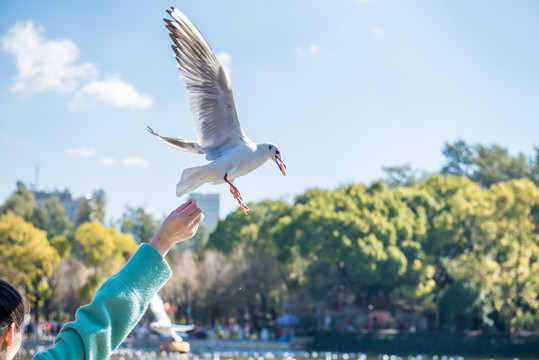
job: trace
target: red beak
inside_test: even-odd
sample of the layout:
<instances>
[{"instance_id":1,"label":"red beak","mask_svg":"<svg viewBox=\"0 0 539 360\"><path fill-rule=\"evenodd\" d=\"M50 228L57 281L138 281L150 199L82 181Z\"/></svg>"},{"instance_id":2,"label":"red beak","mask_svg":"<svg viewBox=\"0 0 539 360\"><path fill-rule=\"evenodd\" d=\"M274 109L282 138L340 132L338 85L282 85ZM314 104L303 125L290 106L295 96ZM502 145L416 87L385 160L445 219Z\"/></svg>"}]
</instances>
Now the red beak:
<instances>
[{"instance_id":1,"label":"red beak","mask_svg":"<svg viewBox=\"0 0 539 360\"><path fill-rule=\"evenodd\" d=\"M275 156L276 162L279 168L283 174L284 175L286 175L286 166L282 160L277 156Z\"/></svg>"}]
</instances>

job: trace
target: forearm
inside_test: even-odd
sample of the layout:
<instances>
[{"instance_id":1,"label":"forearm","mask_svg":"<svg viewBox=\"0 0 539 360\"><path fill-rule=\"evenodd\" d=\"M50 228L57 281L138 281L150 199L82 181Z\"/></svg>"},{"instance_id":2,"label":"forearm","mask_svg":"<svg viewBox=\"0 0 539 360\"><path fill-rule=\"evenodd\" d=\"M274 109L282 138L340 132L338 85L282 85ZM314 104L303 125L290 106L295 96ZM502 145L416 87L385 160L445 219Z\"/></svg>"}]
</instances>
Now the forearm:
<instances>
[{"instance_id":1,"label":"forearm","mask_svg":"<svg viewBox=\"0 0 539 360\"><path fill-rule=\"evenodd\" d=\"M160 253L154 247L144 244L137 251L123 268L116 274L107 279L96 293L91 303L80 308L76 314L76 320L64 326L55 341L54 347L42 353L36 355L35 359L107 359L111 354L121 343L140 319L144 313L150 301L157 292L171 276L171 271Z\"/></svg>"}]
</instances>

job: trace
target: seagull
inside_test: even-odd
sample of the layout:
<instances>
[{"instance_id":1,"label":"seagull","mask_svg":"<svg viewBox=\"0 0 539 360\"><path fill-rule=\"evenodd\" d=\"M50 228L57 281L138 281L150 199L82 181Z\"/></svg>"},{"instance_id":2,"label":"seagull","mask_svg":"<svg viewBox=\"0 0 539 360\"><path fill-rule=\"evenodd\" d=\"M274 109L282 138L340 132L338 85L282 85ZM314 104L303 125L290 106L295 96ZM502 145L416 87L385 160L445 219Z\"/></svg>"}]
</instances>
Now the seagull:
<instances>
[{"instance_id":1,"label":"seagull","mask_svg":"<svg viewBox=\"0 0 539 360\"><path fill-rule=\"evenodd\" d=\"M154 315L156 321L150 324L150 328L155 331L162 334L172 337L175 341L179 342L183 341L182 337L177 334L177 332L186 332L190 331L194 329L195 325L182 325L172 324L172 323L166 312L163 300L159 295L155 295L152 299L149 306L151 310Z\"/></svg>"},{"instance_id":2,"label":"seagull","mask_svg":"<svg viewBox=\"0 0 539 360\"><path fill-rule=\"evenodd\" d=\"M172 46L186 91L190 113L198 139L198 141L189 141L181 137L163 137L148 126L147 130L174 148L202 155L211 163L206 165L184 169L176 189L176 196L180 197L194 190L205 183L220 184L227 183L233 196L238 202L245 215L251 210L244 204L240 191L233 184L234 180L253 171L270 159L276 163L282 174L286 176L286 166L282 160L280 149L273 143L255 143L248 138L242 129L236 110L230 78L208 43L199 31L183 13L173 7L167 12L173 20L164 19L171 38L174 44Z\"/></svg>"}]
</instances>

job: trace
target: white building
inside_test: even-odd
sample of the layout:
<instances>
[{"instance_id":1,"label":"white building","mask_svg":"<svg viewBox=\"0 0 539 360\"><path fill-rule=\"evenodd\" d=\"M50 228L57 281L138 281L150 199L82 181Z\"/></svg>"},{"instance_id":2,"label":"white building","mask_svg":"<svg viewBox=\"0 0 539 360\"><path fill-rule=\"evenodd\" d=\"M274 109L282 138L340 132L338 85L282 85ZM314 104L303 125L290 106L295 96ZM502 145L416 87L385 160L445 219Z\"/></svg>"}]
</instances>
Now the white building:
<instances>
[{"instance_id":1,"label":"white building","mask_svg":"<svg viewBox=\"0 0 539 360\"><path fill-rule=\"evenodd\" d=\"M189 199L193 199L197 201L198 205L202 210L204 214L204 219L202 223L208 228L211 233L217 226L219 219L219 194L211 194L193 193L189 194Z\"/></svg>"}]
</instances>

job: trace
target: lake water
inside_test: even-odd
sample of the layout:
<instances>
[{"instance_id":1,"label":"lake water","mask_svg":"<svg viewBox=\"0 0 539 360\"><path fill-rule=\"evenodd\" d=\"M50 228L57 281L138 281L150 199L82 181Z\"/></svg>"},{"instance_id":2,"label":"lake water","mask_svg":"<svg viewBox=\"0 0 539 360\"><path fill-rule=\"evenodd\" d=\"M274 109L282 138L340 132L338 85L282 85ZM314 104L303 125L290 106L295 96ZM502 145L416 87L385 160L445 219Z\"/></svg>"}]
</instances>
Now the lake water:
<instances>
[{"instance_id":1,"label":"lake water","mask_svg":"<svg viewBox=\"0 0 539 360\"><path fill-rule=\"evenodd\" d=\"M119 348L110 359L115 360L126 360L130 359L141 360L170 360L174 359L187 360L533 360L522 358L499 358L493 359L489 357L480 358L464 357L456 355L447 355L433 356L419 355L399 356L383 354L372 356L364 354L350 353L309 352L301 351L296 352L292 351L205 351L186 354L161 352L150 350ZM28 360L32 358L35 353L44 350L43 346L33 349L22 349L14 360Z\"/></svg>"}]
</instances>

